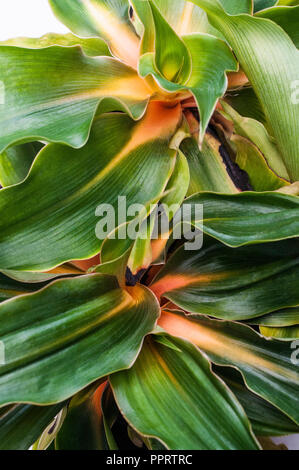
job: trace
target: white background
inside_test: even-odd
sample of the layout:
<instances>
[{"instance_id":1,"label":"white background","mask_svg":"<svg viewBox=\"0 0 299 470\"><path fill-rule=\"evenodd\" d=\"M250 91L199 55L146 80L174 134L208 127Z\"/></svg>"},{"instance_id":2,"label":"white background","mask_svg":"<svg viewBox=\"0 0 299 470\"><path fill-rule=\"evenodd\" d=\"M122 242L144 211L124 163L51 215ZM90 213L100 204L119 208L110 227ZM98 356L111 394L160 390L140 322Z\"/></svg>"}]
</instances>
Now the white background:
<instances>
[{"instance_id":1,"label":"white background","mask_svg":"<svg viewBox=\"0 0 299 470\"><path fill-rule=\"evenodd\" d=\"M68 31L66 27L56 19L48 3L48 0L0 0L0 41L19 36L35 37L39 37L48 32L64 33Z\"/></svg>"},{"instance_id":2,"label":"white background","mask_svg":"<svg viewBox=\"0 0 299 470\"><path fill-rule=\"evenodd\" d=\"M68 31L55 17L48 3L48 0L0 0L0 41L19 36L35 37L39 37L48 32L64 33ZM288 438L278 438L274 440L278 443L285 442L292 449L299 449L299 441L298 436L291 436Z\"/></svg>"}]
</instances>

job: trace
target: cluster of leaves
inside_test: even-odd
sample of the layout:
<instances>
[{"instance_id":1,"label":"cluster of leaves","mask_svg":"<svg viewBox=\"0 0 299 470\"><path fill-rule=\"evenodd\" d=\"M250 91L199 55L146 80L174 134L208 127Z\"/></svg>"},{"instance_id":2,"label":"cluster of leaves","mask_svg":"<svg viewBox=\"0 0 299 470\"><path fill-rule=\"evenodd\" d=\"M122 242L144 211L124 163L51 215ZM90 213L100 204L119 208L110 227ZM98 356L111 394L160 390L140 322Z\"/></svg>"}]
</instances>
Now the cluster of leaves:
<instances>
[{"instance_id":1,"label":"cluster of leaves","mask_svg":"<svg viewBox=\"0 0 299 470\"><path fill-rule=\"evenodd\" d=\"M0 449L108 449L145 447L149 449L260 449L259 437L296 433L299 429L299 376L291 341L299 337L299 99L294 88L299 79L299 1L263 0L49 0L56 15L73 32L66 35L49 34L39 39L16 38L0 45L0 77L5 96L0 108L0 340L6 356L0 368ZM191 225L204 233L203 248L186 252L183 241L174 240L170 232L153 241L151 225L145 235L134 240L108 236L104 241L96 238L96 206L110 203L117 214L119 196L126 196L127 204L203 205L203 217L192 216ZM126 223L137 222L135 213Z\"/></svg>"}]
</instances>

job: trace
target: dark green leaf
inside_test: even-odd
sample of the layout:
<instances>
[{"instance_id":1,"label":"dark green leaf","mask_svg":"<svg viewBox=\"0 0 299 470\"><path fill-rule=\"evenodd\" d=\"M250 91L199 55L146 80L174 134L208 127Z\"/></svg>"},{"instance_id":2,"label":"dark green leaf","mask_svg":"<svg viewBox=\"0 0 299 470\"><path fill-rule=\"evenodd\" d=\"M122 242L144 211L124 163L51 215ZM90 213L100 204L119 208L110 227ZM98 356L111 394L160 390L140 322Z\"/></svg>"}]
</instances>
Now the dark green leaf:
<instances>
[{"instance_id":1,"label":"dark green leaf","mask_svg":"<svg viewBox=\"0 0 299 470\"><path fill-rule=\"evenodd\" d=\"M64 280L58 280L42 291L10 300L0 305L0 336L5 348L5 364L0 367L0 404L19 402L46 404L62 401L99 378L118 370L131 366L139 352L144 336L153 329L159 313L159 308L155 298L146 288L136 286L128 290L122 290L114 277L95 274Z\"/></svg>"},{"instance_id":2,"label":"dark green leaf","mask_svg":"<svg viewBox=\"0 0 299 470\"><path fill-rule=\"evenodd\" d=\"M269 8L273 6L277 3L277 0L254 0L254 11L255 13L261 10L263 10L267 8Z\"/></svg>"},{"instance_id":3,"label":"dark green leaf","mask_svg":"<svg viewBox=\"0 0 299 470\"><path fill-rule=\"evenodd\" d=\"M7 215L0 223L0 268L5 269L34 271L50 269L66 261L90 258L100 251L103 240L96 223L104 223L104 214L96 209L102 204L110 204L115 213L115 221L111 218L112 228L106 227L107 235L118 225L119 203L119 196L126 197L127 208L132 204L137 203L145 205L162 195L175 163L175 151L169 149L169 142L180 119L180 108L168 110L154 103L142 120L136 123L124 114L113 113L96 118L87 146L79 150L56 144L47 145L39 154L27 179L19 185L0 190L0 211ZM152 125L157 113L164 119Z\"/></svg>"},{"instance_id":4,"label":"dark green leaf","mask_svg":"<svg viewBox=\"0 0 299 470\"><path fill-rule=\"evenodd\" d=\"M183 309L191 312L211 315L218 318L233 320L243 320L263 315L285 307L298 305L299 299L298 279L299 273L299 245L298 240L234 249L229 248L217 242L205 240L203 248L197 251L186 251L184 246L178 249L162 269L154 280L151 288L158 297L165 297Z\"/></svg>"},{"instance_id":5,"label":"dark green leaf","mask_svg":"<svg viewBox=\"0 0 299 470\"><path fill-rule=\"evenodd\" d=\"M35 143L31 143L19 145L12 147L8 148L7 150L0 154L0 183L3 187L19 183L25 179L36 156L43 146L43 145L37 142Z\"/></svg>"},{"instance_id":6,"label":"dark green leaf","mask_svg":"<svg viewBox=\"0 0 299 470\"><path fill-rule=\"evenodd\" d=\"M235 369L227 367L219 367L215 366L215 371L226 383L236 396L242 405L250 421L254 431L257 436L274 436L285 435L299 432L299 428L296 424L280 411L268 402L246 388L241 376Z\"/></svg>"},{"instance_id":7,"label":"dark green leaf","mask_svg":"<svg viewBox=\"0 0 299 470\"><path fill-rule=\"evenodd\" d=\"M147 436L156 437L170 449L257 449L258 447L250 431L247 419L241 407L229 390L211 371L209 362L194 346L187 342L168 337L181 352L176 351L158 342L152 337L147 339L137 360L132 368L122 373L113 374L110 379L117 403L122 413L138 432Z\"/></svg>"},{"instance_id":8,"label":"dark green leaf","mask_svg":"<svg viewBox=\"0 0 299 470\"><path fill-rule=\"evenodd\" d=\"M296 47L299 48L299 30L298 26L299 20L299 6L292 7L275 7L258 13L257 16L262 18L266 18L272 21L279 25L290 37L293 41Z\"/></svg>"},{"instance_id":9,"label":"dark green leaf","mask_svg":"<svg viewBox=\"0 0 299 470\"><path fill-rule=\"evenodd\" d=\"M244 192L233 195L228 195L209 193L199 193L185 200L184 205L191 205L195 211L197 205L203 205L203 218L199 219L202 215L197 216L194 211L193 223L197 228L228 245L234 247L249 244L282 240L288 238L294 238L299 236L299 197L295 196L290 196L276 192L265 192L261 193L253 192Z\"/></svg>"},{"instance_id":10,"label":"dark green leaf","mask_svg":"<svg viewBox=\"0 0 299 470\"><path fill-rule=\"evenodd\" d=\"M187 339L204 351L215 364L236 367L242 374L248 388L274 405L299 424L299 378L298 367L292 359L293 350L290 342L286 342L266 339L248 327L237 323L211 320L202 316L187 316L173 312L165 312L159 321L159 325L169 333Z\"/></svg>"},{"instance_id":11,"label":"dark green leaf","mask_svg":"<svg viewBox=\"0 0 299 470\"><path fill-rule=\"evenodd\" d=\"M212 134L206 133L201 151L195 138L189 138L184 140L181 145L181 150L187 159L190 171L190 183L188 192L188 196L190 196L201 191L207 191L225 193L236 193L238 190L229 176L224 162L220 152L221 144Z\"/></svg>"},{"instance_id":12,"label":"dark green leaf","mask_svg":"<svg viewBox=\"0 0 299 470\"><path fill-rule=\"evenodd\" d=\"M63 406L63 403L51 406L18 405L15 406L0 418L0 450L28 450L29 448L36 440L47 426L59 412Z\"/></svg>"}]
</instances>

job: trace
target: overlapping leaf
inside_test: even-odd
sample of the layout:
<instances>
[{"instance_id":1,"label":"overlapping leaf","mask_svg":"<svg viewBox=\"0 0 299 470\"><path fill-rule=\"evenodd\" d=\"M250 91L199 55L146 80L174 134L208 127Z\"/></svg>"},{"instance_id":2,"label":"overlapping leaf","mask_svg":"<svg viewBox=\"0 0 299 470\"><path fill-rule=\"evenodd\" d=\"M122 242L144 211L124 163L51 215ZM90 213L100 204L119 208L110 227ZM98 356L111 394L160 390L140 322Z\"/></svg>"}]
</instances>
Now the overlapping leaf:
<instances>
[{"instance_id":1,"label":"overlapping leaf","mask_svg":"<svg viewBox=\"0 0 299 470\"><path fill-rule=\"evenodd\" d=\"M252 12L252 0L219 0L219 2L223 7L226 12L231 15L244 14L246 13L249 14Z\"/></svg>"},{"instance_id":2,"label":"overlapping leaf","mask_svg":"<svg viewBox=\"0 0 299 470\"><path fill-rule=\"evenodd\" d=\"M44 287L44 283L37 283L31 284L24 282L19 282L9 277L2 273L0 273L0 302L7 300L11 298L22 294L29 293Z\"/></svg>"},{"instance_id":3,"label":"overlapping leaf","mask_svg":"<svg viewBox=\"0 0 299 470\"><path fill-rule=\"evenodd\" d=\"M61 409L61 410L51 423L47 426L39 437L32 446L31 450L55 450L55 440L57 435L60 430L66 416L67 412L67 405Z\"/></svg>"},{"instance_id":4,"label":"overlapping leaf","mask_svg":"<svg viewBox=\"0 0 299 470\"><path fill-rule=\"evenodd\" d=\"M281 309L277 311L272 313L252 320L250 323L264 326L275 327L284 327L291 326L299 324L299 306L294 307L285 309Z\"/></svg>"},{"instance_id":5,"label":"overlapping leaf","mask_svg":"<svg viewBox=\"0 0 299 470\"><path fill-rule=\"evenodd\" d=\"M77 269L74 265L70 263L66 263L55 268L49 271L43 272L31 272L8 270L3 270L2 274L11 279L20 283L24 283L29 289L29 284L34 284L45 283L54 279L58 277L78 275L82 274L82 270Z\"/></svg>"},{"instance_id":6,"label":"overlapping leaf","mask_svg":"<svg viewBox=\"0 0 299 470\"><path fill-rule=\"evenodd\" d=\"M284 29L284 30L290 37L293 41L296 47L299 48L299 34L298 30L299 14L299 6L276 7L267 9L257 13L257 17L265 18L273 21Z\"/></svg>"},{"instance_id":7,"label":"overlapping leaf","mask_svg":"<svg viewBox=\"0 0 299 470\"><path fill-rule=\"evenodd\" d=\"M46 404L62 401L97 379L115 371L130 367L138 354L144 336L153 329L159 313L159 308L155 298L147 289L140 286L125 291L120 288L114 277L95 274L74 279L58 280L45 289L32 295L22 296L0 304L0 337L5 347L5 364L0 367L0 404L19 402Z\"/></svg>"},{"instance_id":8,"label":"overlapping leaf","mask_svg":"<svg viewBox=\"0 0 299 470\"><path fill-rule=\"evenodd\" d=\"M0 183L3 187L19 183L19 182L23 181L29 172L31 166L37 154L41 149L43 145L37 142L32 142L34 143L23 144L8 148L7 150L0 154Z\"/></svg>"},{"instance_id":9,"label":"overlapping leaf","mask_svg":"<svg viewBox=\"0 0 299 470\"><path fill-rule=\"evenodd\" d=\"M265 114L259 101L252 87L247 86L237 90L233 91L229 91L225 96L225 102L227 102L236 110L242 115L258 121L264 125L266 125L266 119Z\"/></svg>"},{"instance_id":10,"label":"overlapping leaf","mask_svg":"<svg viewBox=\"0 0 299 470\"><path fill-rule=\"evenodd\" d=\"M0 43L2 45L9 45L33 49L37 48L38 49L56 45L68 47L77 45L81 47L84 53L88 56L110 56L109 49L105 41L99 38L80 38L70 33L66 34L49 33L39 38L35 38L19 37L7 40Z\"/></svg>"},{"instance_id":11,"label":"overlapping leaf","mask_svg":"<svg viewBox=\"0 0 299 470\"><path fill-rule=\"evenodd\" d=\"M84 390L75 395L69 403L67 415L57 436L55 442L55 446L56 450L103 450L107 449L102 410L101 409L101 398L106 385L106 381L95 389L93 385L90 390Z\"/></svg>"},{"instance_id":12,"label":"overlapping leaf","mask_svg":"<svg viewBox=\"0 0 299 470\"><path fill-rule=\"evenodd\" d=\"M215 371L225 382L236 396L242 405L250 421L254 431L257 436L273 436L286 435L298 432L299 428L295 423L278 409L262 398L249 390L246 387L242 378L238 371L229 367L224 367L214 366Z\"/></svg>"},{"instance_id":13,"label":"overlapping leaf","mask_svg":"<svg viewBox=\"0 0 299 470\"><path fill-rule=\"evenodd\" d=\"M110 379L117 403L121 411L129 422L140 433L147 436L156 437L170 449L258 449L257 444L251 434L248 421L241 407L229 390L210 370L210 365L204 356L192 345L186 342L166 336L159 339L148 338L145 343L140 355L132 368L122 373L113 374ZM221 422L221 433L217 432Z\"/></svg>"},{"instance_id":14,"label":"overlapping leaf","mask_svg":"<svg viewBox=\"0 0 299 470\"><path fill-rule=\"evenodd\" d=\"M256 191L274 191L289 184L288 181L281 178L271 170L264 156L259 149L248 140L240 136L236 135L232 137L232 141L236 148L236 162L241 169L245 171L248 176L252 188Z\"/></svg>"},{"instance_id":15,"label":"overlapping leaf","mask_svg":"<svg viewBox=\"0 0 299 470\"><path fill-rule=\"evenodd\" d=\"M289 178L286 168L283 162L282 156L273 140L262 123L258 120L242 116L231 107L227 103L223 102L223 107L226 114L231 118L234 125L235 133L249 140L258 147L259 150L265 159L269 167L280 177L288 180Z\"/></svg>"},{"instance_id":16,"label":"overlapping leaf","mask_svg":"<svg viewBox=\"0 0 299 470\"><path fill-rule=\"evenodd\" d=\"M267 327L261 326L260 329L261 334L265 336L266 337L275 338L280 340L284 340L288 341L293 340L299 340L299 325L294 325L296 326L280 327ZM298 344L299 346L299 341Z\"/></svg>"},{"instance_id":17,"label":"overlapping leaf","mask_svg":"<svg viewBox=\"0 0 299 470\"><path fill-rule=\"evenodd\" d=\"M180 108L166 109L158 103L152 103L145 117L137 124L124 114L112 113L96 119L87 145L79 150L71 149L65 146L52 144L43 149L36 160L28 177L24 182L16 186L3 189L0 193L0 210L7 215L1 220L0 249L0 265L1 269L26 270L47 270L68 260L89 258L99 252L103 241L97 222L103 224L104 212L95 210L102 204L110 204L109 209L115 210L115 220L110 216L111 227L107 234L120 224L119 217L119 196L125 198L125 209L136 203L146 205L163 193L175 163L175 151L169 149L169 142L181 119Z\"/></svg>"},{"instance_id":18,"label":"overlapping leaf","mask_svg":"<svg viewBox=\"0 0 299 470\"><path fill-rule=\"evenodd\" d=\"M215 31L209 23L205 11L194 5L190 1L180 0L154 0L155 3L164 17L172 27L179 35L202 32L213 34Z\"/></svg>"},{"instance_id":19,"label":"overlapping leaf","mask_svg":"<svg viewBox=\"0 0 299 470\"><path fill-rule=\"evenodd\" d=\"M13 407L0 417L0 450L28 450L47 426L59 412L64 404L60 404L48 406L20 405L22 404Z\"/></svg>"},{"instance_id":20,"label":"overlapping leaf","mask_svg":"<svg viewBox=\"0 0 299 470\"><path fill-rule=\"evenodd\" d=\"M298 367L291 360L292 350L289 343L272 340L267 340L259 335L250 328L233 322L226 322L208 319L201 316L191 317L172 312L165 312L159 321L159 325L163 327L168 333L187 339L206 352L212 361L221 365L231 365L239 369L243 376L246 384L249 388L284 412L298 424L299 420L299 378Z\"/></svg>"},{"instance_id":21,"label":"overlapping leaf","mask_svg":"<svg viewBox=\"0 0 299 470\"><path fill-rule=\"evenodd\" d=\"M295 196L290 196L274 192L244 192L233 195L227 195L211 193L198 193L185 200L184 204L192 206L194 210L193 223L197 228L228 245L235 247L248 244L282 240L286 238L293 238L299 236L299 199ZM203 219L196 215L196 205L203 206Z\"/></svg>"},{"instance_id":22,"label":"overlapping leaf","mask_svg":"<svg viewBox=\"0 0 299 470\"><path fill-rule=\"evenodd\" d=\"M124 110L134 118L139 118L145 111L151 92L144 81L140 79L132 68L110 57L88 57L84 55L80 47L66 47L56 46L40 49L32 49L9 46L0 46L0 64L1 70L0 77L4 87L4 103L0 108L0 152L13 143L38 139L69 144L74 147L81 147L87 140L93 118L101 100L105 98L116 99L118 104L113 109Z\"/></svg>"},{"instance_id":23,"label":"overlapping leaf","mask_svg":"<svg viewBox=\"0 0 299 470\"><path fill-rule=\"evenodd\" d=\"M191 59L188 48L184 43L181 38L179 38L163 17L158 9L153 2L148 2L151 8L155 31L155 65L164 78L172 82L177 83L184 84L189 77L191 70Z\"/></svg>"},{"instance_id":24,"label":"overlapping leaf","mask_svg":"<svg viewBox=\"0 0 299 470\"><path fill-rule=\"evenodd\" d=\"M153 208L148 218L145 218L142 222L137 224L136 227L138 234L132 247L128 264L129 268L134 275L148 268L152 262L156 261L157 253L156 245L160 243L162 235L164 238L161 242L166 244L169 233L169 223L181 205L187 192L190 180L190 174L187 160L179 149L177 153L176 163L174 169L163 196L160 201L160 205ZM161 235L161 230L164 222L168 222L165 224L166 234ZM163 221L161 224L161 217Z\"/></svg>"},{"instance_id":25,"label":"overlapping leaf","mask_svg":"<svg viewBox=\"0 0 299 470\"><path fill-rule=\"evenodd\" d=\"M192 66L190 77L184 85L178 84L165 79L158 71L155 66L153 53L144 54L141 58L139 64L139 71L142 77L146 77L152 75L160 86L169 93L175 93L183 91L188 91L192 93L196 101L200 114L200 126L199 133L200 141L202 141L208 123L216 106L218 99L222 97L227 87L227 79L225 71L237 71L237 63L230 49L224 41L209 35L203 34L190 34L182 37L190 53ZM215 62L215 50L217 50L217 62Z\"/></svg>"},{"instance_id":26,"label":"overlapping leaf","mask_svg":"<svg viewBox=\"0 0 299 470\"><path fill-rule=\"evenodd\" d=\"M257 11L264 10L265 8L269 8L273 6L277 3L277 0L254 0L254 12L259 12Z\"/></svg>"},{"instance_id":27,"label":"overlapping leaf","mask_svg":"<svg viewBox=\"0 0 299 470\"><path fill-rule=\"evenodd\" d=\"M185 310L192 312L206 314L231 320L242 320L260 316L282 308L298 305L299 301L298 279L299 265L299 245L297 240L292 241L232 249L214 241L206 240L203 247L200 251L186 251L184 246L177 250L154 280L151 287L158 297L164 296Z\"/></svg>"},{"instance_id":28,"label":"overlapping leaf","mask_svg":"<svg viewBox=\"0 0 299 470\"><path fill-rule=\"evenodd\" d=\"M106 40L112 50L113 54L132 66L136 66L139 54L139 39L135 32L129 18L129 4L128 0L50 0L50 4L57 17L76 34L83 37L100 37Z\"/></svg>"},{"instance_id":29,"label":"overlapping leaf","mask_svg":"<svg viewBox=\"0 0 299 470\"><path fill-rule=\"evenodd\" d=\"M179 37L180 36L191 33L207 33L222 37L221 33L211 26L204 11L190 2L183 0L153 0L151 3L158 8L163 17ZM141 54L149 52L154 52L155 48L155 27L150 4L148 1L140 0L132 0L131 3L134 9L133 22L142 39L141 48Z\"/></svg>"},{"instance_id":30,"label":"overlapping leaf","mask_svg":"<svg viewBox=\"0 0 299 470\"><path fill-rule=\"evenodd\" d=\"M221 154L221 144L211 133L206 133L201 150L199 149L198 144L194 138L189 138L184 140L181 145L181 150L187 159L190 170L190 183L188 191L188 196L190 196L201 191L209 191L225 193L235 193L239 192L229 175Z\"/></svg>"},{"instance_id":31,"label":"overlapping leaf","mask_svg":"<svg viewBox=\"0 0 299 470\"><path fill-rule=\"evenodd\" d=\"M290 177L294 181L299 179L299 162L297 152L299 145L299 106L294 98L294 84L298 80L299 70L299 53L289 36L277 25L273 22L263 18L254 17L249 15L240 15L232 16L227 14L218 1L206 0L192 0L192 2L204 9L208 13L211 23L221 31L233 49L245 73L249 79L261 103L271 129L276 139Z\"/></svg>"}]
</instances>

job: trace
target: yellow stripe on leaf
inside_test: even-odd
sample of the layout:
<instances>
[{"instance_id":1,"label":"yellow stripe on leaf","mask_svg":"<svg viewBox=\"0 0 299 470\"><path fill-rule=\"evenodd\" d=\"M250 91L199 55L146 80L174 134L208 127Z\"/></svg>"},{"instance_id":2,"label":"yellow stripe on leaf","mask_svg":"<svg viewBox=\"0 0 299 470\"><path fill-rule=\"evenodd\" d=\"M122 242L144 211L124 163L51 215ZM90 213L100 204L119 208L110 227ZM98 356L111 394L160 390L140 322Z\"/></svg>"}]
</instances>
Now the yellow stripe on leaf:
<instances>
[{"instance_id":1,"label":"yellow stripe on leaf","mask_svg":"<svg viewBox=\"0 0 299 470\"><path fill-rule=\"evenodd\" d=\"M86 10L94 20L95 23L99 28L105 39L107 39L113 54L132 67L137 68L139 56L140 41L136 34L125 25L121 23L119 19L110 11L104 6L88 0L86 3Z\"/></svg>"}]
</instances>

